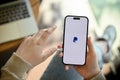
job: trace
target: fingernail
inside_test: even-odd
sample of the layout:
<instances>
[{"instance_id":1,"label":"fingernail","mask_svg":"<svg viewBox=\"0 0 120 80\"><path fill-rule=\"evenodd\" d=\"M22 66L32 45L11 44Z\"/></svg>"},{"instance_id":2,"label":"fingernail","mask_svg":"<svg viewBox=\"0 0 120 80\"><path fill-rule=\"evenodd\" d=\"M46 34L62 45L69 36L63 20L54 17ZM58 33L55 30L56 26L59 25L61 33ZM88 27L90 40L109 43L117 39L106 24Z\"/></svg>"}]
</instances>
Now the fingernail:
<instances>
[{"instance_id":1,"label":"fingernail","mask_svg":"<svg viewBox=\"0 0 120 80\"><path fill-rule=\"evenodd\" d=\"M89 38L91 42L91 37L89 37Z\"/></svg>"},{"instance_id":2,"label":"fingernail","mask_svg":"<svg viewBox=\"0 0 120 80\"><path fill-rule=\"evenodd\" d=\"M67 72L69 70L69 66L66 66L65 69Z\"/></svg>"},{"instance_id":3,"label":"fingernail","mask_svg":"<svg viewBox=\"0 0 120 80\"><path fill-rule=\"evenodd\" d=\"M53 27L49 28L48 32L49 31L50 32L54 31L57 27L55 24Z\"/></svg>"},{"instance_id":4,"label":"fingernail","mask_svg":"<svg viewBox=\"0 0 120 80\"><path fill-rule=\"evenodd\" d=\"M91 45L92 43L92 38L90 36L90 40L89 41Z\"/></svg>"}]
</instances>

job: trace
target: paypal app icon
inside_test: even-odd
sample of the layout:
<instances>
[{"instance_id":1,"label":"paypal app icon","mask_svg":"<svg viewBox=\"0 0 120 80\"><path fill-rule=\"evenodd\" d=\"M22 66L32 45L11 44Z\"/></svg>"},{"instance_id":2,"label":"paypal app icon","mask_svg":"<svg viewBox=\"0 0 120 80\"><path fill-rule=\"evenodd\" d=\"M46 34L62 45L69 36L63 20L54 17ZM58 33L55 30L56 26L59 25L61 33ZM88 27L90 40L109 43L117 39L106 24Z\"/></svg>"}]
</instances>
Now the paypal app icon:
<instances>
[{"instance_id":1,"label":"paypal app icon","mask_svg":"<svg viewBox=\"0 0 120 80\"><path fill-rule=\"evenodd\" d=\"M75 44L78 40L78 37L73 37L73 41Z\"/></svg>"}]
</instances>

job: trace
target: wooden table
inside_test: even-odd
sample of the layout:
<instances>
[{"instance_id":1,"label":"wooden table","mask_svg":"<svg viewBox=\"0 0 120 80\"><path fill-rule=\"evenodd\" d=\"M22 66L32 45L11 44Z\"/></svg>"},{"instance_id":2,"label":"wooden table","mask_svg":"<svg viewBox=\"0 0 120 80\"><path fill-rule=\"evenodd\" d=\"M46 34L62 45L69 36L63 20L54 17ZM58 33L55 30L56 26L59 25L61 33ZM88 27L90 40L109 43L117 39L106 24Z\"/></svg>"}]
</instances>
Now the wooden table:
<instances>
[{"instance_id":1,"label":"wooden table","mask_svg":"<svg viewBox=\"0 0 120 80\"><path fill-rule=\"evenodd\" d=\"M23 39L19 39L19 40L12 41L1 44L0 45L0 54L11 49L16 47L17 46L21 43ZM30 1L33 11L36 21L37 21L37 19L39 8L40 3L39 0L30 0Z\"/></svg>"},{"instance_id":2,"label":"wooden table","mask_svg":"<svg viewBox=\"0 0 120 80\"><path fill-rule=\"evenodd\" d=\"M38 16L39 10L40 0L30 0L30 1L34 14L36 21Z\"/></svg>"}]
</instances>

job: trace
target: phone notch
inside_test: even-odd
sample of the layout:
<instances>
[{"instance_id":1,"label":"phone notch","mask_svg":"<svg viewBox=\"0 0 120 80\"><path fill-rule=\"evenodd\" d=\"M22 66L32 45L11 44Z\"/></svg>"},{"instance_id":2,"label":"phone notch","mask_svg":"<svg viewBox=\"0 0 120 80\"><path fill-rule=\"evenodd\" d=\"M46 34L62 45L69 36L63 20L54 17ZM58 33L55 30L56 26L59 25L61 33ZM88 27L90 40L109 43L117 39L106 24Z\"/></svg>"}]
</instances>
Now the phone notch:
<instances>
[{"instance_id":1,"label":"phone notch","mask_svg":"<svg viewBox=\"0 0 120 80\"><path fill-rule=\"evenodd\" d=\"M80 20L80 17L73 17L74 20Z\"/></svg>"}]
</instances>

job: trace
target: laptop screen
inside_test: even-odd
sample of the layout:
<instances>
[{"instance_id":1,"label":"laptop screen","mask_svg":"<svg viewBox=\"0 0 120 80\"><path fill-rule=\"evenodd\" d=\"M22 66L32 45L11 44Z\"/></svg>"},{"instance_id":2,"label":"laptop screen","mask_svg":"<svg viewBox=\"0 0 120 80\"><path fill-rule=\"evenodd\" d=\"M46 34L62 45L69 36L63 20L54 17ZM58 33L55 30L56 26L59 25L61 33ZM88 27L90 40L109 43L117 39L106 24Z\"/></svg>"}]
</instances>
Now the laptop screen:
<instances>
[{"instance_id":1,"label":"laptop screen","mask_svg":"<svg viewBox=\"0 0 120 80\"><path fill-rule=\"evenodd\" d=\"M16 0L0 0L0 5L3 4L14 1L18 1Z\"/></svg>"}]
</instances>

